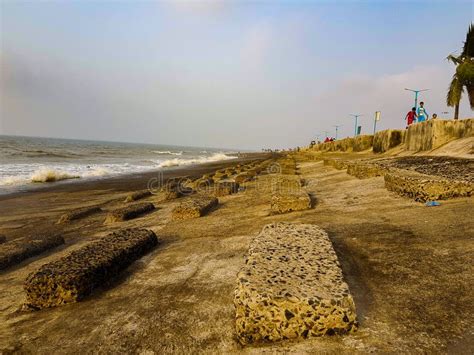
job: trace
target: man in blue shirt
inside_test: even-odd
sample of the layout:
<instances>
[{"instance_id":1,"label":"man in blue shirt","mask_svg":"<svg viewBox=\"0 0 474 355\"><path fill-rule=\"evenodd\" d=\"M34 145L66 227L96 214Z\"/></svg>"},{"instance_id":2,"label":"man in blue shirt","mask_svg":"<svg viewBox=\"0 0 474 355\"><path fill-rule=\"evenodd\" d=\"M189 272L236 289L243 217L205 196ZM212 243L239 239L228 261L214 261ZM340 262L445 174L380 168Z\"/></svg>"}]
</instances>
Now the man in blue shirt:
<instances>
[{"instance_id":1,"label":"man in blue shirt","mask_svg":"<svg viewBox=\"0 0 474 355\"><path fill-rule=\"evenodd\" d=\"M420 102L420 105L417 112L417 120L418 122L422 122L428 119L428 114L425 108L424 107L424 102Z\"/></svg>"}]
</instances>

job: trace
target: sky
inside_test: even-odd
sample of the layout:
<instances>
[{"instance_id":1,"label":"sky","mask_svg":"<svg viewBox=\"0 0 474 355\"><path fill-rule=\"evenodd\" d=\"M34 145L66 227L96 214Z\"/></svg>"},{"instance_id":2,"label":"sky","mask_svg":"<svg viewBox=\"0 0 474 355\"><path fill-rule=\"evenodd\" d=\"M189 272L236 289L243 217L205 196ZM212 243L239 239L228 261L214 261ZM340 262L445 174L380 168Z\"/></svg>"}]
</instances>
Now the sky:
<instances>
[{"instance_id":1,"label":"sky","mask_svg":"<svg viewBox=\"0 0 474 355\"><path fill-rule=\"evenodd\" d=\"M452 118L454 109L446 107L446 93L455 65L446 61L446 56L460 51L469 25L474 19L473 1L266 1L16 1L0 0L0 134L133 142L242 149L283 148L308 145L318 135L335 135L335 125L339 125L338 138L354 135L354 120L349 114L362 114L359 120L363 133L372 134L374 111L382 111L377 129L404 128L404 117L414 104L413 94L403 88L430 89L420 95L429 113ZM474 117L466 96L462 101L460 117Z\"/></svg>"}]
</instances>

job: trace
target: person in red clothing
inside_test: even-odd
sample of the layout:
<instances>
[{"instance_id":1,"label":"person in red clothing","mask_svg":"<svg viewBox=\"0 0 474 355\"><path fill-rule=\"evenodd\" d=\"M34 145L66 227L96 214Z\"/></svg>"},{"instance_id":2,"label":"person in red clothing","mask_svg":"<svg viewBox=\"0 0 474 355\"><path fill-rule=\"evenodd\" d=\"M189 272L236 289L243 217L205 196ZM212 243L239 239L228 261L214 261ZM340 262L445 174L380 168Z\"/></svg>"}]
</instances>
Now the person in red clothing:
<instances>
[{"instance_id":1,"label":"person in red clothing","mask_svg":"<svg viewBox=\"0 0 474 355\"><path fill-rule=\"evenodd\" d=\"M406 128L415 122L415 121L417 117L416 113L416 109L414 106L411 111L408 112L405 118L406 122L407 120L407 124Z\"/></svg>"}]
</instances>

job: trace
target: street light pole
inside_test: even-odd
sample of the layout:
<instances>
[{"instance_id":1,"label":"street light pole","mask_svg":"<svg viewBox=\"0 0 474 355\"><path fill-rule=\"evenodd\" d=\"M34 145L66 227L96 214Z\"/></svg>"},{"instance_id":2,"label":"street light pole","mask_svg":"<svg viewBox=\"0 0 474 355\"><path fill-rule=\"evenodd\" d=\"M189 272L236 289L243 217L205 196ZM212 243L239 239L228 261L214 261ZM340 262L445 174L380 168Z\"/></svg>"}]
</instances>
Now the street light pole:
<instances>
[{"instance_id":1,"label":"street light pole","mask_svg":"<svg viewBox=\"0 0 474 355\"><path fill-rule=\"evenodd\" d=\"M335 129L335 133L336 133L335 138L337 141L338 137L338 131L339 127L342 127L342 125L334 125Z\"/></svg>"},{"instance_id":2,"label":"street light pole","mask_svg":"<svg viewBox=\"0 0 474 355\"><path fill-rule=\"evenodd\" d=\"M410 91L415 93L415 109L417 109L418 98L418 94L421 92L430 90L428 89L415 90L413 89L405 88L405 90Z\"/></svg>"},{"instance_id":3,"label":"street light pole","mask_svg":"<svg viewBox=\"0 0 474 355\"><path fill-rule=\"evenodd\" d=\"M357 136L357 127L358 117L363 116L360 114L350 114L351 117L352 115L355 119L355 129L354 136Z\"/></svg>"},{"instance_id":4,"label":"street light pole","mask_svg":"<svg viewBox=\"0 0 474 355\"><path fill-rule=\"evenodd\" d=\"M377 121L381 120L380 119L381 113L381 111L377 111L375 112L374 125L374 130L373 134L375 135L376 131L376 127Z\"/></svg>"}]
</instances>

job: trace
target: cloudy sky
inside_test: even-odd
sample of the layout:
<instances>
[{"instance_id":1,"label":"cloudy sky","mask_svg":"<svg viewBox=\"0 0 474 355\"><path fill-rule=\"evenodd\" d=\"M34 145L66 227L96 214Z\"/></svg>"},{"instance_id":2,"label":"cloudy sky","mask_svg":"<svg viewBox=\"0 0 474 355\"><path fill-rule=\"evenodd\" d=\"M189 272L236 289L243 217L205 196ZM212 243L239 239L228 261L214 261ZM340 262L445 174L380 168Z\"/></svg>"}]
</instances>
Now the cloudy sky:
<instances>
[{"instance_id":1,"label":"cloudy sky","mask_svg":"<svg viewBox=\"0 0 474 355\"><path fill-rule=\"evenodd\" d=\"M430 88L422 97L429 113L454 112L445 105L446 90L454 69L445 59L448 54L459 51L474 13L472 1L253 1L198 2L174 1L16 1L0 0L0 134L23 135L250 149L304 145L326 131L334 135L334 125L341 125L339 136L353 135L354 123L349 114L360 113L363 132L370 133L373 128L373 115L376 110L382 111L381 128L404 128L404 116L413 104L413 96L403 88ZM465 99L461 109L461 117L474 117Z\"/></svg>"}]
</instances>

